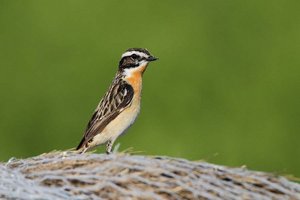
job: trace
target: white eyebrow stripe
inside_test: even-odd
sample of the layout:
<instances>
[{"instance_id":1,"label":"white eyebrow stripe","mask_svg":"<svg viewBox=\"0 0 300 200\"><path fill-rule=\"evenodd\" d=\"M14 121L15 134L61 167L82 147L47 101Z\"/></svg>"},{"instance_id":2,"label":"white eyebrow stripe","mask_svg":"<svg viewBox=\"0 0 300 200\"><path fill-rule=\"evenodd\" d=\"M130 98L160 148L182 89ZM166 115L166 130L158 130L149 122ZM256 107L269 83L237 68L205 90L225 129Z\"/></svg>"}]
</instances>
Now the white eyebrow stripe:
<instances>
[{"instance_id":1,"label":"white eyebrow stripe","mask_svg":"<svg viewBox=\"0 0 300 200\"><path fill-rule=\"evenodd\" d=\"M121 58L133 55L134 54L139 55L139 56L148 58L150 56L142 52L134 51L130 51L128 52L124 52L126 53L122 54Z\"/></svg>"}]
</instances>

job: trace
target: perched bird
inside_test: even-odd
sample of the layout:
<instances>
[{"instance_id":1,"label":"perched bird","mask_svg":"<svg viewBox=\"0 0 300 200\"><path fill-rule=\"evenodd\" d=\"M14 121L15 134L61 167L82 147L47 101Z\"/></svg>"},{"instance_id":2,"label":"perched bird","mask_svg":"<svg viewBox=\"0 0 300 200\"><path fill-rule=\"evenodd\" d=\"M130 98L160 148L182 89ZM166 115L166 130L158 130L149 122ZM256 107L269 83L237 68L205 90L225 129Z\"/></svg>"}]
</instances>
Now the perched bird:
<instances>
[{"instance_id":1,"label":"perched bird","mask_svg":"<svg viewBox=\"0 0 300 200\"><path fill-rule=\"evenodd\" d=\"M142 85L142 77L149 63L158 59L150 54L148 50L140 48L131 48L122 54L118 69L114 79L108 90L100 102L90 120L85 131L83 138L77 148L82 153L83 153L99 145L106 143L106 152L107 154L111 153L114 141L123 133L133 124L140 110L140 106Z\"/></svg>"}]
</instances>

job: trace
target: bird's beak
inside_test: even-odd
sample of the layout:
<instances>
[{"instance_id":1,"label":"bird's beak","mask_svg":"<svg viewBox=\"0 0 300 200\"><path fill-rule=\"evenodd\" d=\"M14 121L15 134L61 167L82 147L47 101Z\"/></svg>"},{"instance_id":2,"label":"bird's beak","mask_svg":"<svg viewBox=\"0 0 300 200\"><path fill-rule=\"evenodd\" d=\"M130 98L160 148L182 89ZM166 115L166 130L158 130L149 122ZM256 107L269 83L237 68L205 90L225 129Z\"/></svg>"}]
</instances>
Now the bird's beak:
<instances>
[{"instance_id":1,"label":"bird's beak","mask_svg":"<svg viewBox=\"0 0 300 200\"><path fill-rule=\"evenodd\" d=\"M149 56L146 60L149 62L155 61L159 59L153 56Z\"/></svg>"}]
</instances>

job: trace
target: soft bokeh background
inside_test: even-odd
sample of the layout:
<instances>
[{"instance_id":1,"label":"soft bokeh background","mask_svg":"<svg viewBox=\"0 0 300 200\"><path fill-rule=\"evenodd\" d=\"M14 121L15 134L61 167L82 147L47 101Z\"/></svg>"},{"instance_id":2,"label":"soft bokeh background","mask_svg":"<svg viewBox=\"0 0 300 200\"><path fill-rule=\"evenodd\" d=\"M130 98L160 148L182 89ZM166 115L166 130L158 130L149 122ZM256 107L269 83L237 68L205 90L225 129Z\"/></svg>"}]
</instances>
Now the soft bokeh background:
<instances>
[{"instance_id":1,"label":"soft bokeh background","mask_svg":"<svg viewBox=\"0 0 300 200\"><path fill-rule=\"evenodd\" d=\"M152 63L145 74L141 114L127 135L116 142L121 144L120 151L131 148L144 154L176 156L194 160L205 160L215 163L232 166L246 166L253 169L300 176L300 100L300 1L230 1L217 0L181 1L100 1L92 0L88 1L70 0L26 1L16 0L14 1L0 1L0 131L0 161L6 161L11 157L28 157L56 149L62 150L74 147L79 143L86 125L100 98L109 86L116 71L120 56L128 47L144 47L160 58L159 62Z\"/></svg>"}]
</instances>

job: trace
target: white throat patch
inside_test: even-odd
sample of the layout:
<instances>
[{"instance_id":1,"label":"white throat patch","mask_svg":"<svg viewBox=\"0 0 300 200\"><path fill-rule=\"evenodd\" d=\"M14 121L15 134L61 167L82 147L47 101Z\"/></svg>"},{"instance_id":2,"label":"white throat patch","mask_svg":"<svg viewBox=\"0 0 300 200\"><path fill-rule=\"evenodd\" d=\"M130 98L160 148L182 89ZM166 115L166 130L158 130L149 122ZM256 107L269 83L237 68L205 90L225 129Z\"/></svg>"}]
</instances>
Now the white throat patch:
<instances>
[{"instance_id":1,"label":"white throat patch","mask_svg":"<svg viewBox=\"0 0 300 200\"><path fill-rule=\"evenodd\" d=\"M148 62L147 61L143 61L139 66L131 68L125 68L123 72L123 73L125 76L126 77L131 77L135 72L140 71L145 67L145 64L146 66Z\"/></svg>"}]
</instances>

